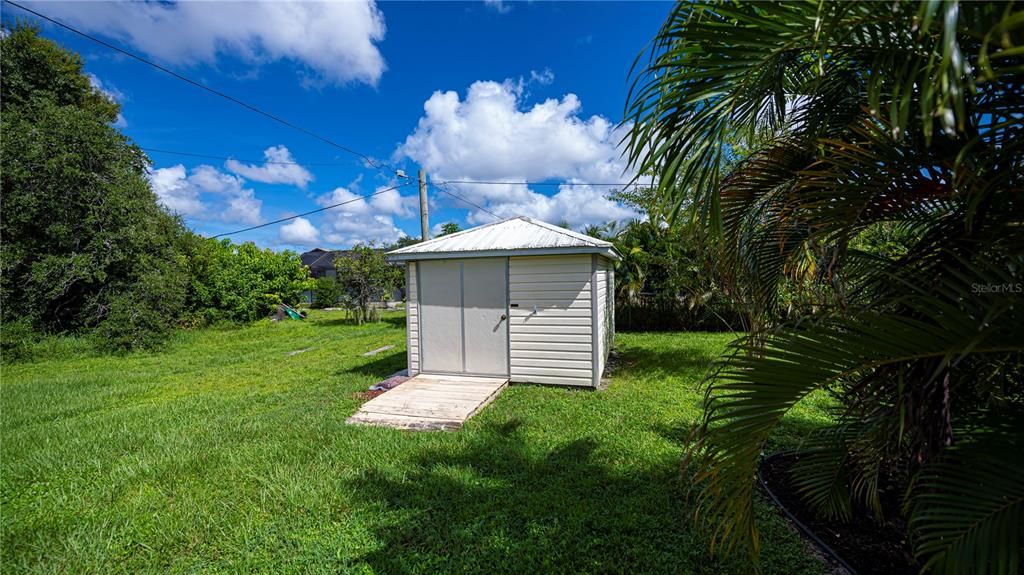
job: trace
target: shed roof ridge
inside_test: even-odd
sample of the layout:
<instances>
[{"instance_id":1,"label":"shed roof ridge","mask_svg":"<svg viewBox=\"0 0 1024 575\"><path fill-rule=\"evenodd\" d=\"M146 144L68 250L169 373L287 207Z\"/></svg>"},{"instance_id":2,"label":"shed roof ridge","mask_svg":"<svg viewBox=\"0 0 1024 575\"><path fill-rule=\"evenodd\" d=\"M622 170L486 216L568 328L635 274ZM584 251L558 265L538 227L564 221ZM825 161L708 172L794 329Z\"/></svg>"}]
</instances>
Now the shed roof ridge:
<instances>
[{"instance_id":1,"label":"shed roof ridge","mask_svg":"<svg viewBox=\"0 0 1024 575\"><path fill-rule=\"evenodd\" d=\"M600 253L608 253L612 259L621 259L611 242L558 226L554 224L522 215L518 215L389 251L387 255L399 259L437 259L439 254L475 254L468 257L482 257L483 253L505 254L515 252L539 254ZM494 233L488 228L498 228Z\"/></svg>"},{"instance_id":2,"label":"shed roof ridge","mask_svg":"<svg viewBox=\"0 0 1024 575\"><path fill-rule=\"evenodd\" d=\"M544 228L567 236L574 239L587 242L596 247L603 247L611 243L577 232L540 220L534 220L526 216L519 216L519 218Z\"/></svg>"},{"instance_id":3,"label":"shed roof ridge","mask_svg":"<svg viewBox=\"0 0 1024 575\"><path fill-rule=\"evenodd\" d=\"M477 226L464 230L449 234L439 236L394 250L390 253L401 253L407 251L411 251L415 248L420 248L426 245L457 237L468 233L477 231L487 227L491 227L517 219L526 219L525 216L515 216L509 218Z\"/></svg>"}]
</instances>

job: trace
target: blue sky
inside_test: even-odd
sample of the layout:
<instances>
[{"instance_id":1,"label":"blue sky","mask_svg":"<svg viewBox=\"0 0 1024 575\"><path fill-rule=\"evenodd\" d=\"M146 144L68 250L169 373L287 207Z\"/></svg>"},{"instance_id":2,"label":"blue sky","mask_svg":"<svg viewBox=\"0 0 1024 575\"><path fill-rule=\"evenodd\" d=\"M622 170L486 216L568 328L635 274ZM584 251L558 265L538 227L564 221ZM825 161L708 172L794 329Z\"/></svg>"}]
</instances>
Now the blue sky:
<instances>
[{"instance_id":1,"label":"blue sky","mask_svg":"<svg viewBox=\"0 0 1024 575\"><path fill-rule=\"evenodd\" d=\"M573 186L501 186L461 184L448 188L501 216L527 215L575 226L637 216L630 210L604 198L609 188L587 184L623 181L631 176L618 148L629 66L655 33L671 6L667 3L373 2L361 1L334 4L209 2L182 4L26 2L31 8L96 35L378 160L379 169L339 150L52 25L43 26L44 35L81 54L95 83L123 104L121 129L141 147L235 158L235 162L151 152L154 190L198 232L212 236L303 212L401 183L384 162L413 176L422 165L434 180L573 182ZM231 237L273 248L345 247L359 241L391 242L401 234L418 235L417 192L413 185L329 211ZM494 216L430 188L431 224L454 221L465 227L493 221ZM5 4L4 22L20 13ZM267 159L298 164L264 164Z\"/></svg>"}]
</instances>

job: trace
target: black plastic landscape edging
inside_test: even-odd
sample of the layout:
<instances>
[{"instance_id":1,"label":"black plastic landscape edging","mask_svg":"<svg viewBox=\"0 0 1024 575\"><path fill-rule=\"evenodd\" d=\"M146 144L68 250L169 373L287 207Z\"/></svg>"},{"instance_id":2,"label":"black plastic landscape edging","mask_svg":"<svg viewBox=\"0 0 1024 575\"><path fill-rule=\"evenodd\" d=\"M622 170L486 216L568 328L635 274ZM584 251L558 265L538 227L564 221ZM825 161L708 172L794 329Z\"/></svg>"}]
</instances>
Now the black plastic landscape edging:
<instances>
[{"instance_id":1,"label":"black plastic landscape edging","mask_svg":"<svg viewBox=\"0 0 1024 575\"><path fill-rule=\"evenodd\" d=\"M756 474L759 484L777 506L798 529L802 533L816 544L821 552L829 557L845 569L852 575L857 575L857 571L837 554L831 547L820 538L806 525L797 518L780 500L768 485L763 476L762 467L766 462L783 456L794 455L794 451L780 451L762 458L757 467Z\"/></svg>"}]
</instances>

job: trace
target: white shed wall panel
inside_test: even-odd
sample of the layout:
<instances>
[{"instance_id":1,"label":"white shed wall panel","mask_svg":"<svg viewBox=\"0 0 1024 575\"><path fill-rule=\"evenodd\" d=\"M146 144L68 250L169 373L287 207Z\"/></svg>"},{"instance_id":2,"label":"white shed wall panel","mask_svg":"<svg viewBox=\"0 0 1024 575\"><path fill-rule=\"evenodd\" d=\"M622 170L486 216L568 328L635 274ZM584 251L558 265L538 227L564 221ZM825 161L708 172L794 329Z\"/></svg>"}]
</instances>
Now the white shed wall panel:
<instances>
[{"instance_id":1,"label":"white shed wall panel","mask_svg":"<svg viewBox=\"0 0 1024 575\"><path fill-rule=\"evenodd\" d=\"M511 257L509 263L509 302L519 306L510 308L509 343L511 381L568 385L593 386L593 376L592 265L592 255L576 255L529 257Z\"/></svg>"},{"instance_id":2,"label":"white shed wall panel","mask_svg":"<svg viewBox=\"0 0 1024 575\"><path fill-rule=\"evenodd\" d=\"M607 299L605 303L606 313L605 321L606 329L604 336L607 343L605 351L605 358L606 360L614 344L616 330L615 325L615 272L614 267L609 260L606 280L608 295Z\"/></svg>"},{"instance_id":3,"label":"white shed wall panel","mask_svg":"<svg viewBox=\"0 0 1024 575\"><path fill-rule=\"evenodd\" d=\"M598 349L599 374L603 374L607 359L614 340L614 271L610 261L606 258L598 257L596 270L598 302L596 309L597 324L599 328Z\"/></svg>"},{"instance_id":4,"label":"white shed wall panel","mask_svg":"<svg viewBox=\"0 0 1024 575\"><path fill-rule=\"evenodd\" d=\"M406 267L406 275L407 297L406 305L407 313L407 330L408 368L410 376L420 373L419 334L419 308L418 304L419 294L416 278L416 262L409 262Z\"/></svg>"},{"instance_id":5,"label":"white shed wall panel","mask_svg":"<svg viewBox=\"0 0 1024 575\"><path fill-rule=\"evenodd\" d=\"M596 356L598 364L598 372L599 376L603 372L604 364L604 351L606 347L603 336L604 322L604 303L607 295L604 282L605 271L600 268L599 262L595 274L597 303L594 308L595 316L595 321L599 335L595 339L597 343L597 352Z\"/></svg>"},{"instance_id":6,"label":"white shed wall panel","mask_svg":"<svg viewBox=\"0 0 1024 575\"><path fill-rule=\"evenodd\" d=\"M463 268L464 348L464 370L469 373L504 375L508 373L508 358L507 327L501 318L507 314L506 289L506 258L476 258L462 261Z\"/></svg>"},{"instance_id":7,"label":"white shed wall panel","mask_svg":"<svg viewBox=\"0 0 1024 575\"><path fill-rule=\"evenodd\" d=\"M464 352L463 297L461 282L462 267L460 260L436 260L418 263L418 286L420 293L419 312L422 323L420 330L420 345L422 349L421 368L424 373L458 373L464 371Z\"/></svg>"}]
</instances>

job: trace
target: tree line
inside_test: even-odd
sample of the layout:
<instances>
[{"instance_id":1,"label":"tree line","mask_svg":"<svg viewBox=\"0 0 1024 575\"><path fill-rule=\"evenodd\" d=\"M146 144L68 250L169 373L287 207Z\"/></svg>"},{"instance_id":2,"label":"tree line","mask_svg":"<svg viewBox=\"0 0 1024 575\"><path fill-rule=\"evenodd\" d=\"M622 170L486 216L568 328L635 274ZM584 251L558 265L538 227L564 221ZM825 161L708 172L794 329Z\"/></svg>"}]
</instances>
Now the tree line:
<instances>
[{"instance_id":1,"label":"tree line","mask_svg":"<svg viewBox=\"0 0 1024 575\"><path fill-rule=\"evenodd\" d=\"M53 335L81 335L101 350L111 352L156 348L177 328L228 322L249 322L264 317L279 304L298 305L306 291L316 290L315 306L344 305L358 322L379 318L374 303L402 283L402 270L386 263L382 251L371 244L359 244L335 262L338 280L313 282L297 253L257 248L254 244L204 238L190 231L179 218L167 212L159 203L147 177L150 161L141 149L115 127L120 105L90 83L79 56L44 38L33 24L17 24L0 39L0 65L3 71L0 100L3 140L0 149L0 323L3 360L9 361L30 356L34 341ZM441 235L459 230L456 223L444 223ZM394 247L416 243L419 239L404 237Z\"/></svg>"},{"instance_id":2,"label":"tree line","mask_svg":"<svg viewBox=\"0 0 1024 575\"><path fill-rule=\"evenodd\" d=\"M114 127L120 106L90 84L80 57L41 37L34 26L18 25L0 40L0 67L3 71L0 100L3 141L0 150L0 310L4 361L26 354L35 339L52 334L87 335L101 350L114 351L151 348L161 344L176 327L202 325L223 321L251 321L264 316L277 303L297 304L309 283L308 274L297 255L200 237L160 206L146 176L150 161L140 149Z\"/></svg>"}]
</instances>

